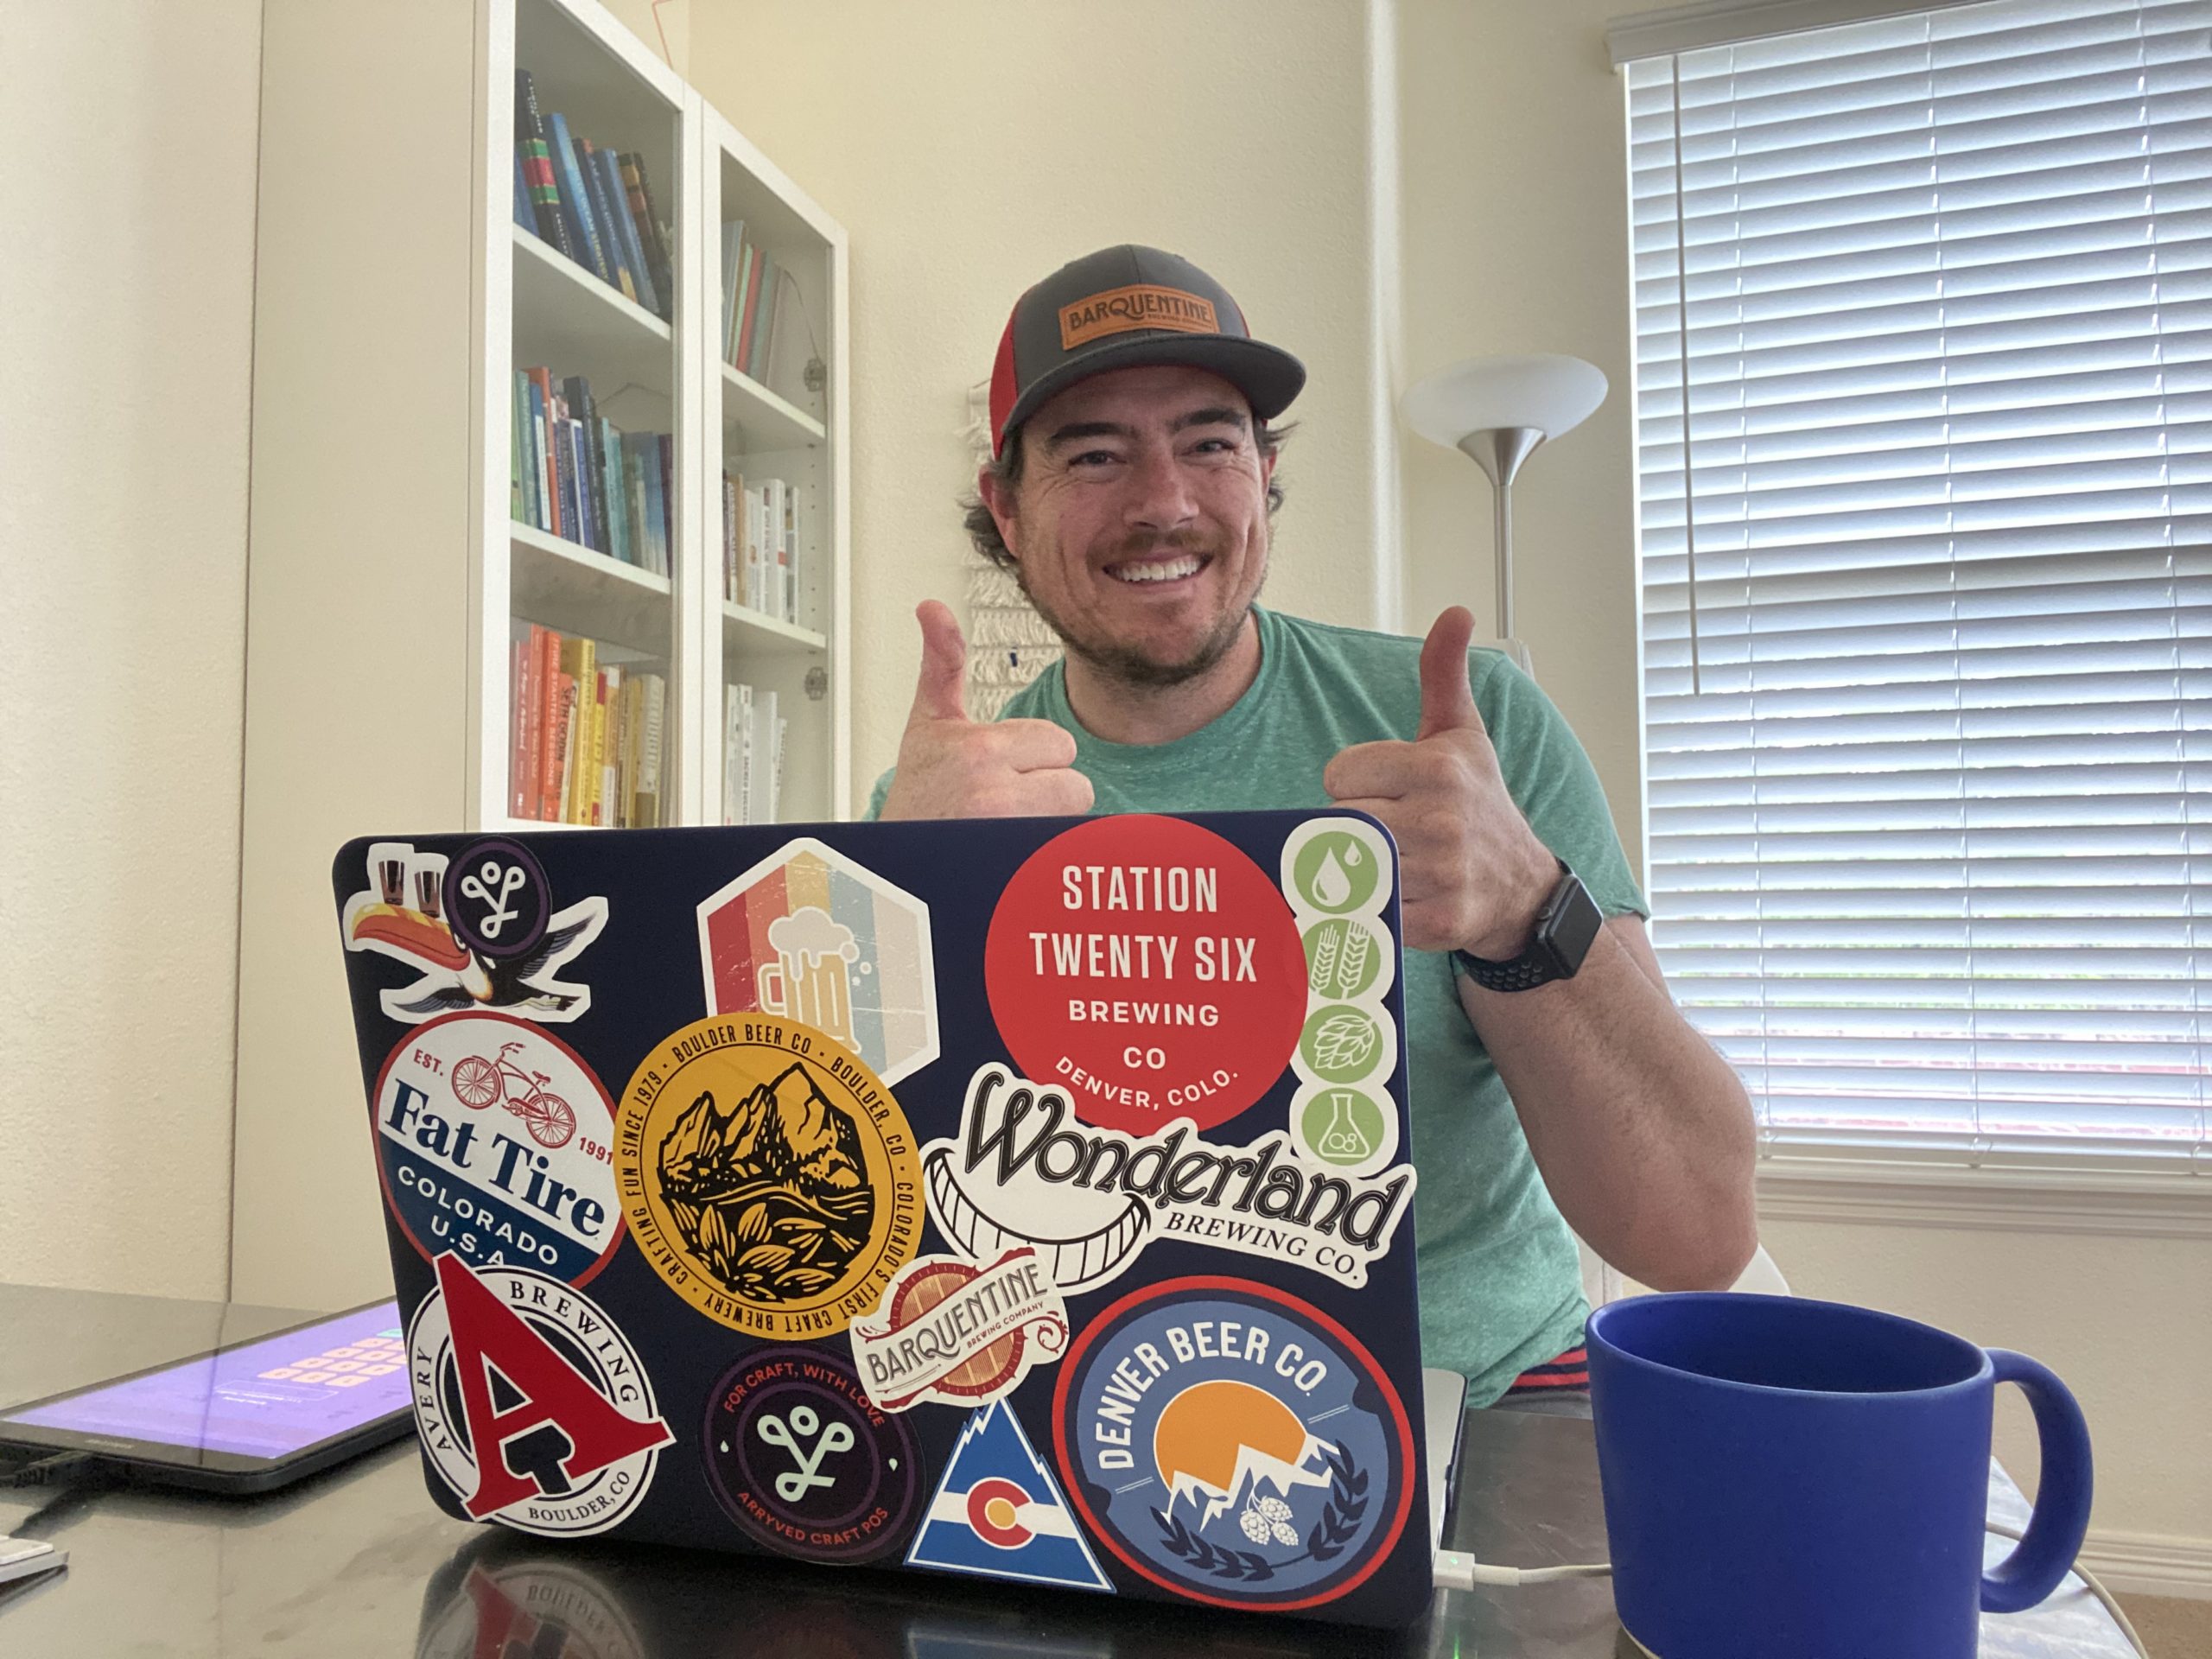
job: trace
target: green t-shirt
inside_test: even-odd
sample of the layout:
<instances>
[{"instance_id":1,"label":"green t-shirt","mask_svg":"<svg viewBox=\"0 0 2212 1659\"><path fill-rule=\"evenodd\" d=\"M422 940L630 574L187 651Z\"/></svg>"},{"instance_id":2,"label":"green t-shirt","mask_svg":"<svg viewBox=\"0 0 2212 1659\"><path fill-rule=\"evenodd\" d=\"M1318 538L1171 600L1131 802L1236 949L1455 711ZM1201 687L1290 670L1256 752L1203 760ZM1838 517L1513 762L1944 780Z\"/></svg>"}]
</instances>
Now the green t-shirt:
<instances>
[{"instance_id":1,"label":"green t-shirt","mask_svg":"<svg viewBox=\"0 0 2212 1659\"><path fill-rule=\"evenodd\" d=\"M1506 1090L1461 1005L1447 955L1407 950L1404 976L1413 1144L1420 1173L1414 1214L1425 1363L1468 1376L1471 1403L1488 1404L1523 1370L1580 1343L1586 1313L1574 1240L1541 1179ZM1092 782L1098 813L1326 808L1322 772L1334 753L1360 741L1414 738L1419 723L1419 640L1305 620L1255 607L1263 657L1255 680L1235 705L1207 726L1174 742L1141 747L1102 741L1074 717L1058 664L1012 699L1001 717L1046 718L1076 736L1077 768ZM1596 774L1573 733L1544 694L1502 652L1471 651L1470 681L1510 793L1541 839L1575 870L1605 913L1649 913L1628 868ZM879 816L891 773L875 789L867 816Z\"/></svg>"}]
</instances>

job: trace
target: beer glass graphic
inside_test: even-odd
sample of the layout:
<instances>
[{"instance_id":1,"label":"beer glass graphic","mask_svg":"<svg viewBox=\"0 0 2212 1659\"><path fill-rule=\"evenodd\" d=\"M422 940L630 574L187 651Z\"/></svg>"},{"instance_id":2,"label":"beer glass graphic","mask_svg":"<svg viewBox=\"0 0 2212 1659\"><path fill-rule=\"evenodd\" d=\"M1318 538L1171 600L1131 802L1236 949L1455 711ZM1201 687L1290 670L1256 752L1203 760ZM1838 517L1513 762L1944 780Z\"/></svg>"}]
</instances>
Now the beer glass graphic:
<instances>
[{"instance_id":1,"label":"beer glass graphic","mask_svg":"<svg viewBox=\"0 0 2212 1659\"><path fill-rule=\"evenodd\" d=\"M858 1054L861 1048L852 1024L851 966L860 955L854 933L819 908L808 905L770 923L767 940L778 960L760 964L756 973L756 989L760 1010L815 1027Z\"/></svg>"}]
</instances>

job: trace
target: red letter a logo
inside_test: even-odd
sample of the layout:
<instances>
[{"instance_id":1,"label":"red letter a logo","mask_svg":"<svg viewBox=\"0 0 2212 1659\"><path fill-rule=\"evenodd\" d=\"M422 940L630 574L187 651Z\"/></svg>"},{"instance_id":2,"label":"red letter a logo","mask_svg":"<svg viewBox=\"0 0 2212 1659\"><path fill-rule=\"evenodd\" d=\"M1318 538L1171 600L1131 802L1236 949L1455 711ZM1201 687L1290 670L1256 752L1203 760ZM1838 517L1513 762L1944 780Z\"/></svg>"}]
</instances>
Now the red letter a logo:
<instances>
[{"instance_id":1,"label":"red letter a logo","mask_svg":"<svg viewBox=\"0 0 2212 1659\"><path fill-rule=\"evenodd\" d=\"M469 1516L479 1520L521 1501L545 1495L537 1480L516 1475L505 1459L505 1448L514 1439L550 1422L565 1437L570 1448L559 1465L569 1481L577 1482L622 1459L672 1442L674 1437L658 1418L639 1422L625 1415L449 1251L436 1257L439 1287L445 1298L466 1421L478 1469L479 1484L463 1505ZM487 1367L493 1367L523 1399L504 1413L493 1407Z\"/></svg>"}]
</instances>

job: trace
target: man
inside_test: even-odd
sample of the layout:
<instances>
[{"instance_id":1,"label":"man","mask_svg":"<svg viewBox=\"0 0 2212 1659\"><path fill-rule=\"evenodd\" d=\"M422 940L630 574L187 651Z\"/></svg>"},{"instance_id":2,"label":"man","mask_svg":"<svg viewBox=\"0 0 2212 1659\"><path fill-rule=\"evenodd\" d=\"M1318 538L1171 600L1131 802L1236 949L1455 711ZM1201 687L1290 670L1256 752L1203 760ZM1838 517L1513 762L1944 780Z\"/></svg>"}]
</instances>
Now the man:
<instances>
[{"instance_id":1,"label":"man","mask_svg":"<svg viewBox=\"0 0 2212 1659\"><path fill-rule=\"evenodd\" d=\"M947 607L925 602L920 683L895 770L879 785L870 813L887 818L1349 806L1387 824L1401 849L1409 1081L1418 1161L1417 1233L1426 1363L1465 1372L1475 1402L1580 1387L1583 1302L1570 1224L1612 1264L1656 1288L1725 1287L1753 1251L1751 1117L1740 1083L1673 1007L1643 928L1643 910L1586 755L1543 695L1499 652L1470 649L1471 615L1454 607L1421 642L1293 619L1255 605L1268 567L1279 417L1305 381L1296 358L1251 339L1234 301L1195 265L1155 250L1122 245L1075 261L1021 297L1002 337L991 385L993 459L980 473L969 526L981 549L1009 566L1067 652L990 725L969 721L962 696L964 644Z\"/></svg>"}]
</instances>

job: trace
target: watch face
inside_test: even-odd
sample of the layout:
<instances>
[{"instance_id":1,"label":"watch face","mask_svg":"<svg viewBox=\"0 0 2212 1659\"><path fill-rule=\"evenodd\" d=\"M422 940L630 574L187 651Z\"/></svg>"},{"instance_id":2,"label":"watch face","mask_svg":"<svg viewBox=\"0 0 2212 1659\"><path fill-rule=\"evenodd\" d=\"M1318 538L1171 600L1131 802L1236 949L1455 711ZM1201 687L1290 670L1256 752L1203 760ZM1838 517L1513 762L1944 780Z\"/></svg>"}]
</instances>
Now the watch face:
<instances>
[{"instance_id":1,"label":"watch face","mask_svg":"<svg viewBox=\"0 0 2212 1659\"><path fill-rule=\"evenodd\" d=\"M1602 923L1602 914L1581 881L1571 871L1564 876L1550 906L1538 942L1553 955L1557 977L1570 976L1579 969Z\"/></svg>"}]
</instances>

